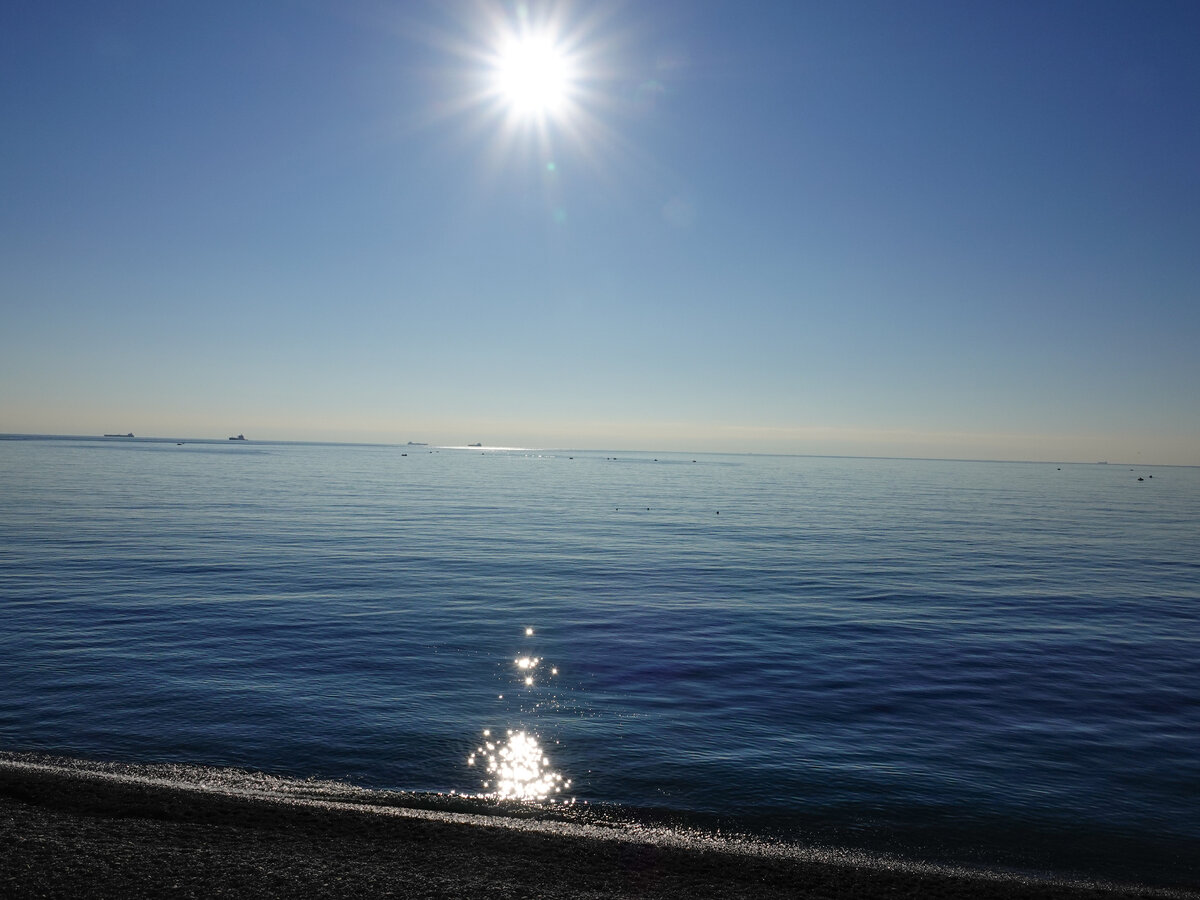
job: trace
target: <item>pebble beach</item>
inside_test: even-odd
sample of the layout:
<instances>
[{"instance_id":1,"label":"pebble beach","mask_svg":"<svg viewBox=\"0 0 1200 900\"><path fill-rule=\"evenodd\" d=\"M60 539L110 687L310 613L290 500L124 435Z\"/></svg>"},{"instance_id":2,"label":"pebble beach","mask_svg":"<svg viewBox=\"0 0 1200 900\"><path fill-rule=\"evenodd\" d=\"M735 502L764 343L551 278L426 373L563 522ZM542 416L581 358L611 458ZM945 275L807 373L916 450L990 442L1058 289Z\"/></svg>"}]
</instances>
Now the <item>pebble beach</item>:
<instances>
[{"instance_id":1,"label":"pebble beach","mask_svg":"<svg viewBox=\"0 0 1200 900\"><path fill-rule=\"evenodd\" d=\"M880 897L1071 898L1152 898L1200 896L1180 890L1048 881L1009 874L923 866L794 850L786 852L728 845L694 836L673 839L532 816L523 818L392 805L371 792L325 786L277 791L268 779L261 791L198 786L84 762L6 754L0 763L0 895L8 897L491 897L736 897L871 898Z\"/></svg>"}]
</instances>

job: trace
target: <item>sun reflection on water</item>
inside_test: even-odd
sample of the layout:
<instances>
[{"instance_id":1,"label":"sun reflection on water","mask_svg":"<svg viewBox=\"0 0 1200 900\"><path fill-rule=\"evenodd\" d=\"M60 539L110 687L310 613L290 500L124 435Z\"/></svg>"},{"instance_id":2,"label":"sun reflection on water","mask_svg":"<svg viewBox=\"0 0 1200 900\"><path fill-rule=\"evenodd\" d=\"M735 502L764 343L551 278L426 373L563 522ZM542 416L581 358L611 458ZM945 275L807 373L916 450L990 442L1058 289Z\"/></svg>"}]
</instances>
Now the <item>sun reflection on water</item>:
<instances>
[{"instance_id":1,"label":"sun reflection on water","mask_svg":"<svg viewBox=\"0 0 1200 900\"><path fill-rule=\"evenodd\" d=\"M493 738L490 728L483 731L484 742L466 759L469 767L481 762L486 769L486 776L482 782L486 798L523 801L575 802L557 796L572 783L552 768L550 761L533 733L522 728L507 730L505 739ZM536 688L531 696L538 696L534 675L543 662L543 658L523 651L512 660L517 676L526 688ZM534 628L526 625L524 632L526 637L533 636ZM558 667L550 667L550 676L558 676ZM533 710L541 706L540 702L534 705ZM497 699L504 700L501 693Z\"/></svg>"},{"instance_id":2,"label":"sun reflection on water","mask_svg":"<svg viewBox=\"0 0 1200 900\"><path fill-rule=\"evenodd\" d=\"M509 731L505 742L486 740L468 759L468 765L476 765L477 757L485 760L488 777L482 784L489 791L484 795L492 798L528 801L555 800L555 796L572 783L550 767L550 761L543 751L536 737L524 731ZM484 730L484 738L490 737L490 731Z\"/></svg>"}]
</instances>

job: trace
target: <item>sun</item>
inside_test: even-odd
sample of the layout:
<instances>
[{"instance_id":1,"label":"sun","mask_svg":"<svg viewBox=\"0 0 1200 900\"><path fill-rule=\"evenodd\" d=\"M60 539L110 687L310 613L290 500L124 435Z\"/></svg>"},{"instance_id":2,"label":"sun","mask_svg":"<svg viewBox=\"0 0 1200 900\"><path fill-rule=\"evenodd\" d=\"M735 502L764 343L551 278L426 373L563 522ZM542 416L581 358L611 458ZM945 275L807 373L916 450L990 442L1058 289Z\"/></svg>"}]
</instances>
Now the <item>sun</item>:
<instances>
[{"instance_id":1,"label":"sun","mask_svg":"<svg viewBox=\"0 0 1200 900\"><path fill-rule=\"evenodd\" d=\"M447 28L431 28L423 38L448 64L431 83L435 89L425 110L428 124L453 121L465 144L487 148L485 177L497 176L511 165L536 159L539 182L551 191L566 183L565 172L605 166L620 160L627 148L615 125L627 111L625 62L635 33L615 22L620 3L586 5L566 0L467 0L447 5ZM556 199L553 213L555 222L565 222L565 210Z\"/></svg>"},{"instance_id":2,"label":"sun","mask_svg":"<svg viewBox=\"0 0 1200 900\"><path fill-rule=\"evenodd\" d=\"M576 75L571 58L549 32L508 35L498 47L493 73L495 93L509 112L520 118L543 120L562 117L567 113L572 101Z\"/></svg>"}]
</instances>

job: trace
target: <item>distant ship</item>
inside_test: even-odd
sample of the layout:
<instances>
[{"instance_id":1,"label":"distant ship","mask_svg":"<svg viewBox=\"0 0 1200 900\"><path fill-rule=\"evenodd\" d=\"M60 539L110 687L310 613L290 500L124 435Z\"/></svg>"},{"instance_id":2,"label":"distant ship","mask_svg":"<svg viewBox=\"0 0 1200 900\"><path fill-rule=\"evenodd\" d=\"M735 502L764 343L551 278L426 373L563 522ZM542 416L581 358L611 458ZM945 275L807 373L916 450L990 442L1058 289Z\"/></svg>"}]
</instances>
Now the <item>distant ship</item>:
<instances>
[{"instance_id":1,"label":"distant ship","mask_svg":"<svg viewBox=\"0 0 1200 900\"><path fill-rule=\"evenodd\" d=\"M245 441L246 439L242 433L238 435L229 437L228 440L235 441Z\"/></svg>"},{"instance_id":2,"label":"distant ship","mask_svg":"<svg viewBox=\"0 0 1200 900\"><path fill-rule=\"evenodd\" d=\"M124 434L104 434L104 437L122 437L133 438L134 434L132 432Z\"/></svg>"},{"instance_id":3,"label":"distant ship","mask_svg":"<svg viewBox=\"0 0 1200 900\"><path fill-rule=\"evenodd\" d=\"M406 446L428 446L428 444L424 442L420 442L408 441Z\"/></svg>"},{"instance_id":4,"label":"distant ship","mask_svg":"<svg viewBox=\"0 0 1200 900\"><path fill-rule=\"evenodd\" d=\"M474 448L482 447L482 443L478 442L477 443L473 443L466 445L469 447L476 447Z\"/></svg>"}]
</instances>

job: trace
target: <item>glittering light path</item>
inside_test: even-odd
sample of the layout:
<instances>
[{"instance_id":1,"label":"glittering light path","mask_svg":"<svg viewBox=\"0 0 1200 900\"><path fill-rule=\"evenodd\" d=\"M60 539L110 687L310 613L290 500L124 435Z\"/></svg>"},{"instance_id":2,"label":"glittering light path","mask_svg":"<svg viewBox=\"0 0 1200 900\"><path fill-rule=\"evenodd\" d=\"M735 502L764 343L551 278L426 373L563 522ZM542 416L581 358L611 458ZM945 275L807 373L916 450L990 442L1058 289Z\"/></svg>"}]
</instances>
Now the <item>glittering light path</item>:
<instances>
[{"instance_id":1,"label":"glittering light path","mask_svg":"<svg viewBox=\"0 0 1200 900\"><path fill-rule=\"evenodd\" d=\"M508 729L504 740L493 740L490 730L483 730L484 743L466 760L468 765L475 766L481 758L485 764L487 777L483 782L486 797L503 800L560 802L556 796L572 783L552 768L550 759L544 752L536 736L525 730ZM512 660L525 687L534 687L534 672L542 662L541 657L525 654ZM525 637L533 636L533 627L525 627ZM557 668L551 668L551 675L557 675Z\"/></svg>"}]
</instances>

